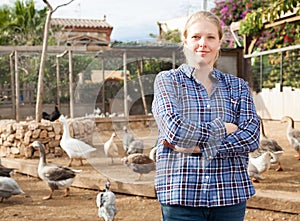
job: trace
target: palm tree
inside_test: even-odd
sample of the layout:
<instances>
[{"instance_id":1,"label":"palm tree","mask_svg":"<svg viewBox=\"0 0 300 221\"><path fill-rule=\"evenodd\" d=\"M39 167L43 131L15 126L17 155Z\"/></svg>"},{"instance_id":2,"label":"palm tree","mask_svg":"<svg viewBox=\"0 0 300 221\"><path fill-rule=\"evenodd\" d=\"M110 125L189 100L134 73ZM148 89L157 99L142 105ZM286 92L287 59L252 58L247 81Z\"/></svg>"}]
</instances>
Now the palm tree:
<instances>
[{"instance_id":1,"label":"palm tree","mask_svg":"<svg viewBox=\"0 0 300 221\"><path fill-rule=\"evenodd\" d=\"M45 8L41 10L36 10L35 5L33 0L29 0L25 2L17 0L12 8L5 6L0 9L0 44L13 45L41 45L43 37L43 25L45 22L47 9Z\"/></svg>"}]
</instances>

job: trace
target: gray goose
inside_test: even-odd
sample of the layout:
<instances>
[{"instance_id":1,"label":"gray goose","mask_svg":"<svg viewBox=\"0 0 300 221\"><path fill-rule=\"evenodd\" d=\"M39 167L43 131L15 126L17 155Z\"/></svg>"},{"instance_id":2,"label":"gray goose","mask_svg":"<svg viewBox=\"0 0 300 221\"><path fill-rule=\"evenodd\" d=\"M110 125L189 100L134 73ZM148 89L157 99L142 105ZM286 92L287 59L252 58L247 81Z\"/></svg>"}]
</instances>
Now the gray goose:
<instances>
[{"instance_id":1,"label":"gray goose","mask_svg":"<svg viewBox=\"0 0 300 221\"><path fill-rule=\"evenodd\" d=\"M156 169L156 163L146 155L144 154L138 153L134 153L136 154L131 154L126 157L122 158L121 160L123 163L125 165L132 169L135 172L139 174L138 180L141 180L143 174L147 174Z\"/></svg>"},{"instance_id":2,"label":"gray goose","mask_svg":"<svg viewBox=\"0 0 300 221\"><path fill-rule=\"evenodd\" d=\"M3 202L4 199L8 199L9 198L13 195L15 195L24 194L23 190L20 188L18 184L13 178L9 177L4 177L0 176L0 198L1 196L0 202Z\"/></svg>"},{"instance_id":3,"label":"gray goose","mask_svg":"<svg viewBox=\"0 0 300 221\"><path fill-rule=\"evenodd\" d=\"M270 151L275 154L271 155L273 156L271 160L272 165L275 164L277 164L278 165L276 169L276 171L281 171L283 170L281 165L280 158L284 151L282 147L277 143L277 141L271 138L268 138L265 133L263 121L259 116L260 120L260 130L261 128L260 144L259 149L263 150L264 151Z\"/></svg>"},{"instance_id":4,"label":"gray goose","mask_svg":"<svg viewBox=\"0 0 300 221\"><path fill-rule=\"evenodd\" d=\"M39 141L33 141L32 146L39 149L40 154L40 158L38 168L38 176L50 187L51 191L49 195L43 198L43 200L47 200L52 198L52 195L55 190L65 190L65 195L63 196L68 196L70 191L69 187L70 187L73 182L77 172L81 172L81 170L77 170L66 167L60 166L53 164L48 164L46 161L46 157L45 148L43 144Z\"/></svg>"},{"instance_id":5,"label":"gray goose","mask_svg":"<svg viewBox=\"0 0 300 221\"><path fill-rule=\"evenodd\" d=\"M300 159L300 130L295 129L294 126L294 121L292 117L288 116L284 116L281 120L281 123L288 123L287 130L286 132L287 138L290 144L294 149L297 153L298 154L294 156L297 157L299 161Z\"/></svg>"},{"instance_id":6,"label":"gray goose","mask_svg":"<svg viewBox=\"0 0 300 221\"><path fill-rule=\"evenodd\" d=\"M130 143L132 143L135 139L133 135L134 134L129 133L127 128L125 125L123 128L124 134L122 142L124 151L126 152L124 153L127 153Z\"/></svg>"}]
</instances>

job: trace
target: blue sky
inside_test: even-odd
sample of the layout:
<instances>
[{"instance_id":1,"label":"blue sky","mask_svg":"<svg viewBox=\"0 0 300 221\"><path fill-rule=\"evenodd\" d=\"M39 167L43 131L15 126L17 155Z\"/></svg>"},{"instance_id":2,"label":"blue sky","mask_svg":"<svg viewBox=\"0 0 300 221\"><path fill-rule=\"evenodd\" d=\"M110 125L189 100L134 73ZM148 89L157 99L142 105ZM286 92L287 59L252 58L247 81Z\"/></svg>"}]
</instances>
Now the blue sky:
<instances>
[{"instance_id":1,"label":"blue sky","mask_svg":"<svg viewBox=\"0 0 300 221\"><path fill-rule=\"evenodd\" d=\"M111 37L112 41L116 40L121 41L149 41L154 39L148 36L151 33L157 35L159 31L157 23L159 21L163 21L174 18L187 15L197 10L201 9L202 0L152 0L148 1L138 0L75 0L67 6L59 8L53 15L53 17L62 18L102 19L106 14L106 21L113 26L113 29ZM55 9L57 5L68 2L69 0L47 0ZM45 6L42 0L34 0L37 8ZM0 7L4 4L13 4L14 0L1 0ZM214 0L209 0L208 6L212 7Z\"/></svg>"}]
</instances>

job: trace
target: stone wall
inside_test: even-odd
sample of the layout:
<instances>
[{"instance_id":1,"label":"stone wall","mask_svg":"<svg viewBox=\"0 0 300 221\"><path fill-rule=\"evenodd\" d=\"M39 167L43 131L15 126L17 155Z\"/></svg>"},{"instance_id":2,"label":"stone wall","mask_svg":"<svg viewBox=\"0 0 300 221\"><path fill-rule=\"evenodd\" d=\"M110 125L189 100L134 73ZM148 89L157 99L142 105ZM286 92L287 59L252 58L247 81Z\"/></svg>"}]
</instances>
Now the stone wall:
<instances>
[{"instance_id":1,"label":"stone wall","mask_svg":"<svg viewBox=\"0 0 300 221\"><path fill-rule=\"evenodd\" d=\"M34 141L38 140L42 142L45 146L47 154L52 154L58 157L62 156L64 152L60 146L60 142L63 132L63 127L62 123L58 122L51 122L47 120L42 120L42 122L38 123L35 121L25 121L17 122L14 120L0 120L0 157L26 158L30 158L35 156L39 156L38 150L36 152L30 144ZM93 119L85 118L77 118L73 119L68 119L69 126L70 130L70 135L75 138L79 139L87 143L92 144L93 133L95 128L95 123Z\"/></svg>"}]
</instances>

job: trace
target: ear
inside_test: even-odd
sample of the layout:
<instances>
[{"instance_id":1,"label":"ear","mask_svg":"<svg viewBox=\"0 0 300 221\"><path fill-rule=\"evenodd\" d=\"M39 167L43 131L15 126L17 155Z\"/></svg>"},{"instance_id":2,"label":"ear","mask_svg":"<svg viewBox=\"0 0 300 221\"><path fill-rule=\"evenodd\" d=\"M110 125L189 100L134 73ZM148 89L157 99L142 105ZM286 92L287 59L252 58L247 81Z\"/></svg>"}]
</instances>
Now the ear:
<instances>
[{"instance_id":1,"label":"ear","mask_svg":"<svg viewBox=\"0 0 300 221\"><path fill-rule=\"evenodd\" d=\"M222 43L222 39L219 40L219 45L218 50L222 49L221 48Z\"/></svg>"},{"instance_id":2,"label":"ear","mask_svg":"<svg viewBox=\"0 0 300 221\"><path fill-rule=\"evenodd\" d=\"M187 39L183 37L183 41L182 41L185 46L187 43Z\"/></svg>"}]
</instances>

